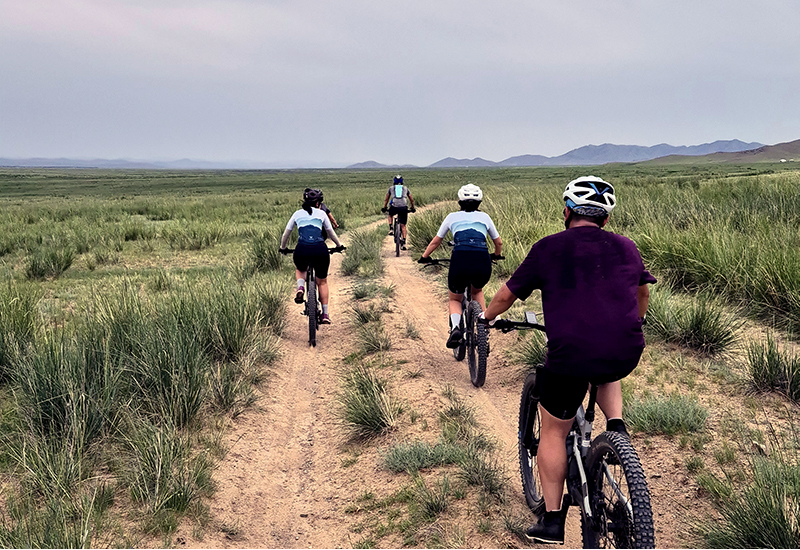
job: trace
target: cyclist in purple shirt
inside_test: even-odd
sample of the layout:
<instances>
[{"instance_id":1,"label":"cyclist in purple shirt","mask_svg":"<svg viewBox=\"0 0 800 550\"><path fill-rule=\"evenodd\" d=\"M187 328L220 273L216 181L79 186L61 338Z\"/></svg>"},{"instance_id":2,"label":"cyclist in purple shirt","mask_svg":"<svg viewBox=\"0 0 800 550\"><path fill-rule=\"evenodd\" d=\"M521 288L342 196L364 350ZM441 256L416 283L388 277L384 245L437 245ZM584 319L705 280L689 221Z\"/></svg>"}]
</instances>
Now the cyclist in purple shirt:
<instances>
[{"instance_id":1,"label":"cyclist in purple shirt","mask_svg":"<svg viewBox=\"0 0 800 550\"><path fill-rule=\"evenodd\" d=\"M548 346L545 364L537 381L540 396L541 435L537 458L546 511L526 532L527 537L538 542L563 544L567 508L562 506L567 460L564 442L590 384L598 385L597 402L607 419L607 429L628 434L622 419L622 397L620 380L632 372L637 365L645 344L642 327L649 300L648 285L657 281L646 269L635 243L626 237L603 230L616 201L613 187L599 177L587 176L571 181L563 193L566 231L545 237L534 244L526 258L505 285L497 292L482 317L491 321L508 309L516 299L524 300L536 289L541 290Z\"/></svg>"}]
</instances>

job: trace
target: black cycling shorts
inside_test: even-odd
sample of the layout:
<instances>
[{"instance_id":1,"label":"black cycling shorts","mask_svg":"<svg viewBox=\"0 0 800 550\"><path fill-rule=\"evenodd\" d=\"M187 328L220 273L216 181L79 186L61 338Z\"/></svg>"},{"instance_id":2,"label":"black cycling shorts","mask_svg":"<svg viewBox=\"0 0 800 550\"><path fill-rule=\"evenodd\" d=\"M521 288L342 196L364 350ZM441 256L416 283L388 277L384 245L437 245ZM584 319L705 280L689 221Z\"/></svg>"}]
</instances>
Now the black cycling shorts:
<instances>
[{"instance_id":1,"label":"black cycling shorts","mask_svg":"<svg viewBox=\"0 0 800 550\"><path fill-rule=\"evenodd\" d=\"M611 369L617 374L595 377L583 377L564 375L546 368L538 368L536 384L541 406L550 414L555 417L564 420L573 419L584 399L591 384L599 385L617 381L629 375L638 364L639 358L616 362Z\"/></svg>"},{"instance_id":2,"label":"black cycling shorts","mask_svg":"<svg viewBox=\"0 0 800 550\"><path fill-rule=\"evenodd\" d=\"M293 260L296 267L299 271L306 271L309 266L313 266L315 273L315 277L322 279L327 278L330 262L330 254L326 244L323 242L310 245L304 245L299 243L295 248L293 255Z\"/></svg>"},{"instance_id":3,"label":"black cycling shorts","mask_svg":"<svg viewBox=\"0 0 800 550\"><path fill-rule=\"evenodd\" d=\"M407 225L408 213L408 206L400 207L390 206L388 213L391 216L397 216L398 222L403 225Z\"/></svg>"},{"instance_id":4,"label":"black cycling shorts","mask_svg":"<svg viewBox=\"0 0 800 550\"><path fill-rule=\"evenodd\" d=\"M456 294L463 294L469 285L476 289L482 289L488 282L491 276L492 268L491 259L488 250L454 250L451 256L448 277L448 287L450 291Z\"/></svg>"}]
</instances>

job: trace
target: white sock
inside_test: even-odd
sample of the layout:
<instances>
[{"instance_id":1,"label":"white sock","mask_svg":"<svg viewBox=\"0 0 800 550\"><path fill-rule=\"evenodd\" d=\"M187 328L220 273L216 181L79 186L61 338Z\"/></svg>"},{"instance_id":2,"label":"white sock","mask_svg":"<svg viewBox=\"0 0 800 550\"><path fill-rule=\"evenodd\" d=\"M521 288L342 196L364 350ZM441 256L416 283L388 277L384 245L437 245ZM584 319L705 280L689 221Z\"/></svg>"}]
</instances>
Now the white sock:
<instances>
[{"instance_id":1,"label":"white sock","mask_svg":"<svg viewBox=\"0 0 800 550\"><path fill-rule=\"evenodd\" d=\"M323 304L322 307L323 314L328 314L328 304Z\"/></svg>"},{"instance_id":2,"label":"white sock","mask_svg":"<svg viewBox=\"0 0 800 550\"><path fill-rule=\"evenodd\" d=\"M451 327L455 327L459 326L461 318L461 314L455 313L450 315L450 317Z\"/></svg>"},{"instance_id":3,"label":"white sock","mask_svg":"<svg viewBox=\"0 0 800 550\"><path fill-rule=\"evenodd\" d=\"M305 290L305 280L303 279L297 279L297 286L298 290Z\"/></svg>"}]
</instances>

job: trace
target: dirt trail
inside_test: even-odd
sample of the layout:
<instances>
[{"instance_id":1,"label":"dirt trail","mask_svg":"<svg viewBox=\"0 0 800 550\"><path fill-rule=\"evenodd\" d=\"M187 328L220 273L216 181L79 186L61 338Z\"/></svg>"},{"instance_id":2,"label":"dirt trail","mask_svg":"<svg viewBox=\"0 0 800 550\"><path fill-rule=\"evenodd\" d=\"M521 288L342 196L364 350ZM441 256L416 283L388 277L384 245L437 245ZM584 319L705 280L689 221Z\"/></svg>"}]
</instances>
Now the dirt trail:
<instances>
[{"instance_id":1,"label":"dirt trail","mask_svg":"<svg viewBox=\"0 0 800 550\"><path fill-rule=\"evenodd\" d=\"M340 274L341 255L332 255L330 308L333 324L319 329L316 349L307 345L307 318L300 314L301 306L290 303L288 326L283 336L284 355L264 391L259 406L236 419L224 439L230 450L213 475L218 489L209 502L211 523L201 532L186 521L175 537L179 546L199 548L321 548L353 547L359 540L352 527L359 520L346 511L364 491L389 490L407 482L379 468L376 447L354 452L345 446L335 418L338 369L343 358L357 349L346 314L349 309L351 280ZM402 333L410 321L416 328L421 339L393 338L392 357L402 358L402 369L422 373L402 385L402 400L412 408L428 412L433 418L444 385L450 385L474 407L484 429L497 443L500 458L511 482L516 512L530 520L518 482L516 424L520 386L517 368L503 360L501 349L513 344L512 335L491 334L493 345L485 387L478 389L471 386L466 361L458 363L444 346L447 335L447 313L443 290L430 275L421 274L407 251L395 258L393 241L387 237L382 252L386 267L383 284L394 284L393 310L385 315L386 326L396 334ZM487 538L468 532L464 546L519 547L520 541L505 531ZM567 547L581 547L578 512L569 513ZM666 533L660 517L656 517L658 546L679 546L674 532ZM402 541L381 540L378 546L401 545ZM344 465L347 457L358 457L356 466Z\"/></svg>"}]
</instances>

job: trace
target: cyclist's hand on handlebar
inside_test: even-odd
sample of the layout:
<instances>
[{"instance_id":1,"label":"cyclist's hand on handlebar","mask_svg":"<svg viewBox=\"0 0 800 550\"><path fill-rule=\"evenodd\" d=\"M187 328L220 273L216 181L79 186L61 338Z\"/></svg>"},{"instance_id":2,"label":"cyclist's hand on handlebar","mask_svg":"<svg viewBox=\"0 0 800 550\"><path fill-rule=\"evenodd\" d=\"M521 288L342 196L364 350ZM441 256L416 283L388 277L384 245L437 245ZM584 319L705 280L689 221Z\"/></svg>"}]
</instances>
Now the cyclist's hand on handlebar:
<instances>
[{"instance_id":1,"label":"cyclist's hand on handlebar","mask_svg":"<svg viewBox=\"0 0 800 550\"><path fill-rule=\"evenodd\" d=\"M418 263L423 264L431 263L432 262L432 258L431 257L427 257L421 256L418 261Z\"/></svg>"},{"instance_id":2,"label":"cyclist's hand on handlebar","mask_svg":"<svg viewBox=\"0 0 800 550\"><path fill-rule=\"evenodd\" d=\"M504 256L493 253L491 253L490 256L491 260L494 261L504 260L505 258Z\"/></svg>"},{"instance_id":3,"label":"cyclist's hand on handlebar","mask_svg":"<svg viewBox=\"0 0 800 550\"><path fill-rule=\"evenodd\" d=\"M332 252L335 253L340 253L346 250L346 246L342 245L338 245L340 246L335 247Z\"/></svg>"},{"instance_id":4,"label":"cyclist's hand on handlebar","mask_svg":"<svg viewBox=\"0 0 800 550\"><path fill-rule=\"evenodd\" d=\"M415 207L411 207L409 210L410 213L414 213L416 212L416 208Z\"/></svg>"},{"instance_id":5,"label":"cyclist's hand on handlebar","mask_svg":"<svg viewBox=\"0 0 800 550\"><path fill-rule=\"evenodd\" d=\"M387 207L383 207L382 209L381 207L381 211L382 213L386 213L388 212L388 208Z\"/></svg>"},{"instance_id":6,"label":"cyclist's hand on handlebar","mask_svg":"<svg viewBox=\"0 0 800 550\"><path fill-rule=\"evenodd\" d=\"M287 255L289 254L289 250L286 248L279 248L279 253L281 253L283 255Z\"/></svg>"}]
</instances>

